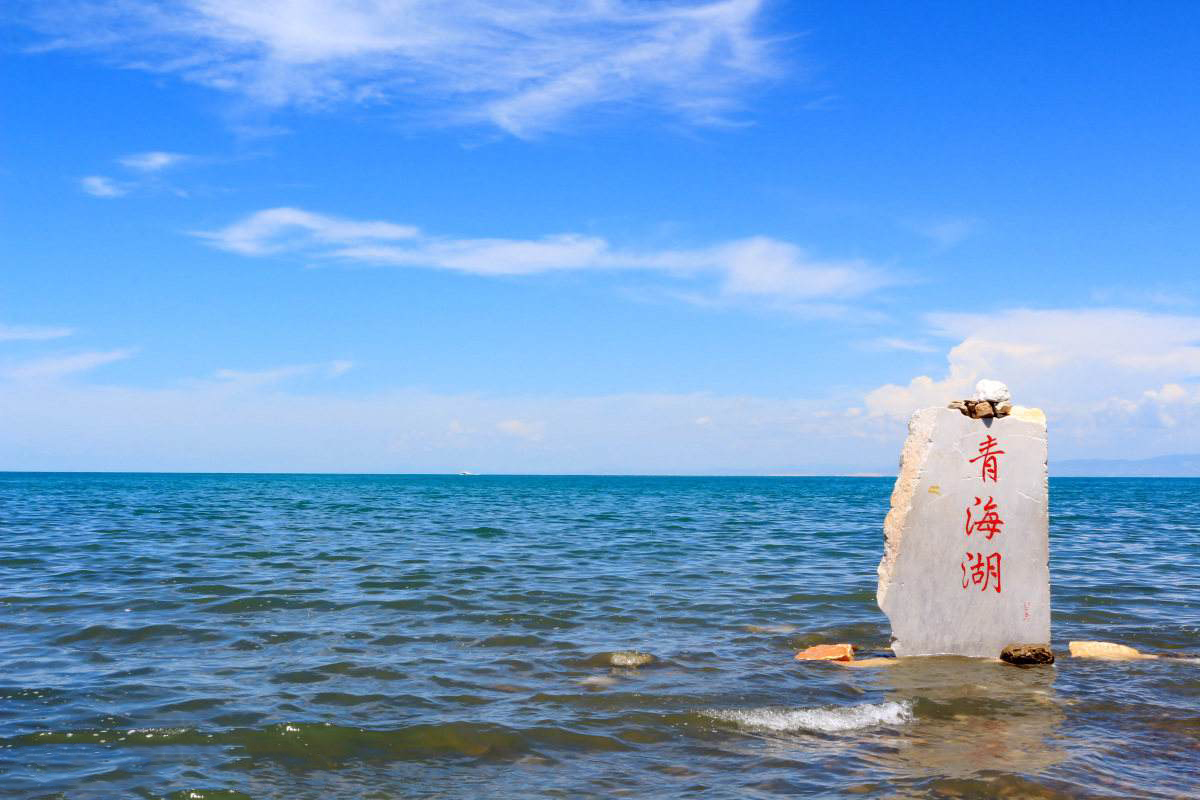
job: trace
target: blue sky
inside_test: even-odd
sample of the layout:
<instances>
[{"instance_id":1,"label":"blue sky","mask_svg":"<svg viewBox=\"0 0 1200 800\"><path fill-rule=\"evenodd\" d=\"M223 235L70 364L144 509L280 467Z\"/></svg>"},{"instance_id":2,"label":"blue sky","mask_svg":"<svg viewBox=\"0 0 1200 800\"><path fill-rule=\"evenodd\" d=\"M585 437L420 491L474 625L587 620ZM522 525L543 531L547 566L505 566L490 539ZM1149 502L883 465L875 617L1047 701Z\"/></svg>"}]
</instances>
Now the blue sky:
<instances>
[{"instance_id":1,"label":"blue sky","mask_svg":"<svg viewBox=\"0 0 1200 800\"><path fill-rule=\"evenodd\" d=\"M979 377L1007 380L1019 402L1048 410L1054 458L1133 458L1200 450L1200 246L1200 9L1191 4L887 4L754 2L579 3L267 2L49 2L18 4L5 17L3 275L0 304L0 468L396 471L778 473L882 471L891 468L911 410L966 395Z\"/></svg>"}]
</instances>

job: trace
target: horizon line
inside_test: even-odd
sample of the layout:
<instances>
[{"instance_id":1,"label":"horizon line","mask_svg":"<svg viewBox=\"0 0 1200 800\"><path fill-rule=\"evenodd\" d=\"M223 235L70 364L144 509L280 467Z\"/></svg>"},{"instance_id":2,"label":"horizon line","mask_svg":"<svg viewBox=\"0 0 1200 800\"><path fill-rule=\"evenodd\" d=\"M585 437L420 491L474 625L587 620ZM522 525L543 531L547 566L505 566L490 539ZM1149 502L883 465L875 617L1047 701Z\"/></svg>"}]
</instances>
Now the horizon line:
<instances>
[{"instance_id":1,"label":"horizon line","mask_svg":"<svg viewBox=\"0 0 1200 800\"><path fill-rule=\"evenodd\" d=\"M827 478L894 479L898 473L865 472L837 473L650 473L549 472L539 473L515 472L400 472L231 470L223 471L201 470L41 470L0 469L0 475L67 475L228 476L397 477L472 477L619 478ZM1175 479L1198 479L1199 475L1150 475L1108 474L1104 475L1062 475L1058 478L1112 479L1135 478ZM1051 469L1049 477L1055 477Z\"/></svg>"}]
</instances>

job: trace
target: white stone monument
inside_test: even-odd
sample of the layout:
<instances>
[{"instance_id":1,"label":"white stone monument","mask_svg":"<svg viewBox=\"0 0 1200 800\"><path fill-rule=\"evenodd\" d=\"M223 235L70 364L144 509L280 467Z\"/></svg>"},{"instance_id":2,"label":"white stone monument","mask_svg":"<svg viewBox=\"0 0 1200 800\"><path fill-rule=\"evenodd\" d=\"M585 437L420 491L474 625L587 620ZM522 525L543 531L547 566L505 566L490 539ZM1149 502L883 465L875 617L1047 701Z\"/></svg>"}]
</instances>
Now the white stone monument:
<instances>
[{"instance_id":1,"label":"white stone monument","mask_svg":"<svg viewBox=\"0 0 1200 800\"><path fill-rule=\"evenodd\" d=\"M877 601L892 623L892 648L897 656L948 654L996 658L1008 644L1050 644L1050 601L1048 559L1048 486L1046 421L1041 410L1011 406L1007 387L995 381L980 381L974 400L953 403L947 408L925 408L913 414L885 524L885 550L879 566Z\"/></svg>"}]
</instances>

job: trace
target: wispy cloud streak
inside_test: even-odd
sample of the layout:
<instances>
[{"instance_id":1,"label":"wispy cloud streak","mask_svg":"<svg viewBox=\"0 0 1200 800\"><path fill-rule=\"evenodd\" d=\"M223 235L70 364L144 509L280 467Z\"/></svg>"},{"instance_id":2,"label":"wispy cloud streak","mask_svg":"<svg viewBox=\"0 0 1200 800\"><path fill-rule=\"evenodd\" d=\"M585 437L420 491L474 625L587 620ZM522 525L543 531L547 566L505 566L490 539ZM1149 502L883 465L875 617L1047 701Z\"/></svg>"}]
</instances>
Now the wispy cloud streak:
<instances>
[{"instance_id":1,"label":"wispy cloud streak","mask_svg":"<svg viewBox=\"0 0 1200 800\"><path fill-rule=\"evenodd\" d=\"M179 75L187 80L242 95L265 107L299 106L316 107L345 102L409 102L435 110L442 121L490 123L516 136L528 136L560 125L565 118L586 107L624 104L651 105L697 122L717 122L736 107L739 89L773 72L770 42L758 30L762 0L537 2L530 0L495 0L448 3L429 0L258 0L200 0L97 2L52 1L27 6L33 23L50 35L45 48L82 48L98 52L123 66Z\"/></svg>"},{"instance_id":2,"label":"wispy cloud streak","mask_svg":"<svg viewBox=\"0 0 1200 800\"><path fill-rule=\"evenodd\" d=\"M214 376L221 385L239 388L256 388L276 385L294 378L310 376L333 378L344 374L353 368L353 363L347 360L338 360L330 362L290 365L255 371L219 369Z\"/></svg>"},{"instance_id":3,"label":"wispy cloud streak","mask_svg":"<svg viewBox=\"0 0 1200 800\"><path fill-rule=\"evenodd\" d=\"M21 382L33 382L52 381L78 373L85 372L111 363L129 358L134 352L130 349L116 349L118 350L85 352L70 355L54 356L21 363L0 370L0 375L10 380Z\"/></svg>"},{"instance_id":4,"label":"wispy cloud streak","mask_svg":"<svg viewBox=\"0 0 1200 800\"><path fill-rule=\"evenodd\" d=\"M11 325L0 324L0 342L11 341L42 341L66 337L72 335L74 329L63 326L45 326Z\"/></svg>"},{"instance_id":5,"label":"wispy cloud streak","mask_svg":"<svg viewBox=\"0 0 1200 800\"><path fill-rule=\"evenodd\" d=\"M128 193L128 187L108 177L94 175L85 177L80 180L80 188L86 193L95 197L104 198L114 198L123 196Z\"/></svg>"},{"instance_id":6,"label":"wispy cloud streak","mask_svg":"<svg viewBox=\"0 0 1200 800\"><path fill-rule=\"evenodd\" d=\"M119 158L119 163L125 167L139 172L148 173L158 172L178 164L188 158L182 154L163 151L150 151L141 153L132 154Z\"/></svg>"},{"instance_id":7,"label":"wispy cloud streak","mask_svg":"<svg viewBox=\"0 0 1200 800\"><path fill-rule=\"evenodd\" d=\"M830 261L814 259L795 244L763 236L746 237L697 248L639 250L616 247L603 238L568 232L534 239L484 238L456 238L427 235L414 226L381 221L355 221L293 208L275 208L256 212L220 230L197 234L218 248L249 256L293 254L312 259L371 265L441 269L482 276L532 275L556 271L636 271L684 281L714 280L721 296L804 301L857 297L893 281L885 272L861 260Z\"/></svg>"}]
</instances>

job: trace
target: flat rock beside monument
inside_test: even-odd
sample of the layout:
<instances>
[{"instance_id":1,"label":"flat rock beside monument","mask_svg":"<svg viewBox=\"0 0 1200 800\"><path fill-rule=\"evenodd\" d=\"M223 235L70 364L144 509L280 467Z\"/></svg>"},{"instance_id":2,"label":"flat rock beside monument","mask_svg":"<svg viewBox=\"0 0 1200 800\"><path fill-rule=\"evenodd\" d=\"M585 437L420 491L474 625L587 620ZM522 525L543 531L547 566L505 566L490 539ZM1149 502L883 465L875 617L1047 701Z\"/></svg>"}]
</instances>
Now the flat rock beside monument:
<instances>
[{"instance_id":1,"label":"flat rock beside monument","mask_svg":"<svg viewBox=\"0 0 1200 800\"><path fill-rule=\"evenodd\" d=\"M854 647L849 644L825 644L823 645L815 645L796 653L795 660L804 661L808 660L831 661L853 661Z\"/></svg>"},{"instance_id":2,"label":"flat rock beside monument","mask_svg":"<svg viewBox=\"0 0 1200 800\"><path fill-rule=\"evenodd\" d=\"M1158 656L1141 652L1129 646L1114 643L1099 641L1070 641L1069 650L1071 656L1077 658L1089 658L1103 660L1135 660L1156 659Z\"/></svg>"}]
</instances>

